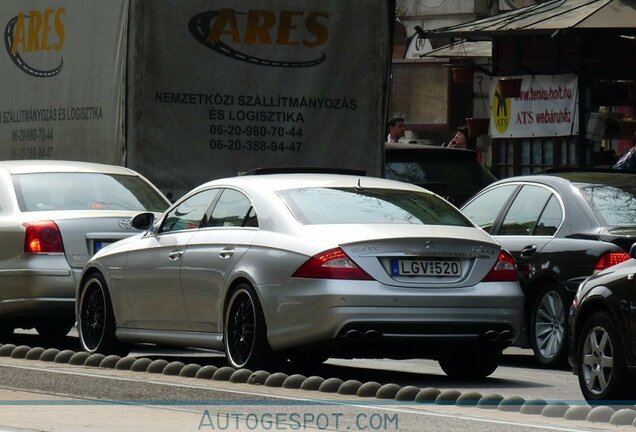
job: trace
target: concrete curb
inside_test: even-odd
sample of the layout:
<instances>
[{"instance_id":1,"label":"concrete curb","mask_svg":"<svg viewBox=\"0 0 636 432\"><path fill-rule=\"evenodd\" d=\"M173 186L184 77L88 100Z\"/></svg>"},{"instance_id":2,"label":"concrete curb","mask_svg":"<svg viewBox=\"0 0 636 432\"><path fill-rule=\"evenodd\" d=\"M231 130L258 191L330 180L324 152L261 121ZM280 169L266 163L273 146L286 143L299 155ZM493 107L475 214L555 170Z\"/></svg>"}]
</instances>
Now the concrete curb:
<instances>
[{"instance_id":1,"label":"concrete curb","mask_svg":"<svg viewBox=\"0 0 636 432\"><path fill-rule=\"evenodd\" d=\"M300 374L271 373L264 370L254 372L248 369L236 369L229 367L202 366L197 364L185 364L179 361L169 362L163 359L153 360L146 358L111 356L51 348L47 349L40 347L32 348L26 345L0 344L0 357L9 357L17 359L36 360L90 367L110 368L191 378L224 381L235 383L330 393L368 398L443 405L453 405L510 412L576 421L586 421L592 423L607 423L617 426L636 425L636 407L617 408L601 405L592 407L585 405L570 405L561 401L547 401L540 399L527 400L518 396L505 398L497 393L483 395L474 391L442 390L435 388L421 388L414 386L402 387L396 384L382 384L372 381L364 383L356 380L344 381L338 378L324 378L317 376L306 377Z\"/></svg>"}]
</instances>

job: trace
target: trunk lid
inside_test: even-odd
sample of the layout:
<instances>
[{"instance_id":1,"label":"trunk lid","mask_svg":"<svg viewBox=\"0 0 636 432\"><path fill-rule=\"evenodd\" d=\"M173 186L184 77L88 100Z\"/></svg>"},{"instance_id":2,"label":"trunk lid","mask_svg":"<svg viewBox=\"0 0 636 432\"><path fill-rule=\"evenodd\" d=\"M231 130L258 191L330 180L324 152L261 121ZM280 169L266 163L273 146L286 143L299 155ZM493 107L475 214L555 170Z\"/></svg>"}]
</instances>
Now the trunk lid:
<instances>
[{"instance_id":1,"label":"trunk lid","mask_svg":"<svg viewBox=\"0 0 636 432\"><path fill-rule=\"evenodd\" d=\"M131 218L140 212L134 211L70 211L68 212L50 212L37 214L37 220L53 220L59 228L62 238L65 256L71 267L80 268L99 250L117 241L129 237L141 231L131 227Z\"/></svg>"},{"instance_id":2,"label":"trunk lid","mask_svg":"<svg viewBox=\"0 0 636 432\"><path fill-rule=\"evenodd\" d=\"M631 247L636 241L636 226L622 226L618 227L613 227L605 229L600 232L599 237L601 240L613 243L617 245L623 249L627 252L629 252Z\"/></svg>"},{"instance_id":3,"label":"trunk lid","mask_svg":"<svg viewBox=\"0 0 636 432\"><path fill-rule=\"evenodd\" d=\"M470 227L431 226L413 225L356 225L335 227L331 224L328 230L319 226L309 227L315 237L338 239L338 244L353 261L378 282L393 286L420 288L436 288L470 286L477 284L487 275L497 261L501 248L499 244L482 230Z\"/></svg>"}]
</instances>

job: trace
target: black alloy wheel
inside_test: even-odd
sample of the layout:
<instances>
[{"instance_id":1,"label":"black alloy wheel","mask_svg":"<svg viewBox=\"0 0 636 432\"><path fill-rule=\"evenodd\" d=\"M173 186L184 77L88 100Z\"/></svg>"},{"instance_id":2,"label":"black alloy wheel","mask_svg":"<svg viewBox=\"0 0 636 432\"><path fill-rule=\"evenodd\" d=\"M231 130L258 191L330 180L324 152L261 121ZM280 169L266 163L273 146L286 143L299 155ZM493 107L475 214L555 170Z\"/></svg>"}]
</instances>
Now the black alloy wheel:
<instances>
[{"instance_id":1,"label":"black alloy wheel","mask_svg":"<svg viewBox=\"0 0 636 432\"><path fill-rule=\"evenodd\" d=\"M240 284L232 294L229 301L225 317L224 342L227 360L232 367L239 368L248 368L263 367L273 360L274 356L269 347L266 337L266 329L265 320L257 297L252 287L246 284Z\"/></svg>"},{"instance_id":2,"label":"black alloy wheel","mask_svg":"<svg viewBox=\"0 0 636 432\"><path fill-rule=\"evenodd\" d=\"M126 346L118 342L115 336L115 329L116 327L112 305L103 276L98 273L94 273L89 276L84 284L84 288L81 294L79 302L79 308L78 331L82 348L89 353L116 354L123 354L127 353Z\"/></svg>"}]
</instances>

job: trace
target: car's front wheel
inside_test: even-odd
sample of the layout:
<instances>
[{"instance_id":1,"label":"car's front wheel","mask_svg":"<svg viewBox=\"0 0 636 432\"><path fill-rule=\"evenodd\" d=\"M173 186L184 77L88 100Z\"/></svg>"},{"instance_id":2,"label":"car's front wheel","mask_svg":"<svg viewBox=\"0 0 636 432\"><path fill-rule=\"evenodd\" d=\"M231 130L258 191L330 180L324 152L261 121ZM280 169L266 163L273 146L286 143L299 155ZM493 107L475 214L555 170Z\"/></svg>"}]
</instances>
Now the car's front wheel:
<instances>
[{"instance_id":1,"label":"car's front wheel","mask_svg":"<svg viewBox=\"0 0 636 432\"><path fill-rule=\"evenodd\" d=\"M531 334L531 344L535 357L539 363L547 367L558 367L566 364L568 347L567 338L567 324L566 320L567 312L566 307L567 301L564 289L556 284L549 284L541 289L533 304L530 322Z\"/></svg>"},{"instance_id":2,"label":"car's front wheel","mask_svg":"<svg viewBox=\"0 0 636 432\"><path fill-rule=\"evenodd\" d=\"M501 351L493 349L483 348L460 353L458 352L444 356L438 359L441 368L449 377L469 379L477 379L484 378L492 374L497 368L501 360Z\"/></svg>"},{"instance_id":3,"label":"car's front wheel","mask_svg":"<svg viewBox=\"0 0 636 432\"><path fill-rule=\"evenodd\" d=\"M224 346L228 363L235 368L247 368L251 369L264 368L273 364L274 354L269 346L267 339L267 330L264 316L257 296L254 290L250 285L242 283L238 285L231 295L226 309L224 323Z\"/></svg>"},{"instance_id":4,"label":"car's front wheel","mask_svg":"<svg viewBox=\"0 0 636 432\"><path fill-rule=\"evenodd\" d=\"M126 352L125 347L116 339L115 334L116 325L112 305L105 281L102 275L98 273L92 273L84 282L79 301L79 307L77 325L81 345L84 350L90 353L115 354L113 353L122 354Z\"/></svg>"},{"instance_id":5,"label":"car's front wheel","mask_svg":"<svg viewBox=\"0 0 636 432\"><path fill-rule=\"evenodd\" d=\"M632 400L636 395L636 390L631 387L627 372L625 355L618 330L611 317L605 312L597 312L588 318L584 323L576 347L576 358L578 370L578 379L581 390L586 400L590 401L611 400Z\"/></svg>"}]
</instances>

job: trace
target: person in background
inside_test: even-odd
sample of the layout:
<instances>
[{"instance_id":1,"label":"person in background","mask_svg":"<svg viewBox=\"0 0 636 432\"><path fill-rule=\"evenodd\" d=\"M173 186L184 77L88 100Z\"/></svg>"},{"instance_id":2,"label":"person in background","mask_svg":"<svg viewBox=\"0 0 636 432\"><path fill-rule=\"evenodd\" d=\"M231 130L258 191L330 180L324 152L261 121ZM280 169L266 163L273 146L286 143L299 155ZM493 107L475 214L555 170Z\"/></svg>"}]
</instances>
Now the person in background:
<instances>
[{"instance_id":1,"label":"person in background","mask_svg":"<svg viewBox=\"0 0 636 432\"><path fill-rule=\"evenodd\" d=\"M387 142L397 143L405 134L405 129L404 118L395 116L389 119L388 123L389 129L389 133L387 137Z\"/></svg>"},{"instance_id":2,"label":"person in background","mask_svg":"<svg viewBox=\"0 0 636 432\"><path fill-rule=\"evenodd\" d=\"M476 142L474 138L469 138L468 130L467 126L463 125L457 128L455 136L452 139L447 146L447 147L451 148L466 149L474 151L477 153L477 159L481 162L482 158L481 153L476 146Z\"/></svg>"},{"instance_id":3,"label":"person in background","mask_svg":"<svg viewBox=\"0 0 636 432\"><path fill-rule=\"evenodd\" d=\"M456 131L456 133L449 143L448 143L447 147L452 148L456 148L465 149L469 148L468 131L466 126L459 126Z\"/></svg>"}]
</instances>

